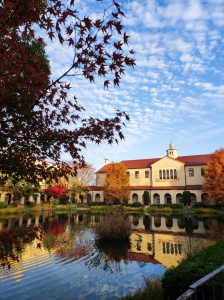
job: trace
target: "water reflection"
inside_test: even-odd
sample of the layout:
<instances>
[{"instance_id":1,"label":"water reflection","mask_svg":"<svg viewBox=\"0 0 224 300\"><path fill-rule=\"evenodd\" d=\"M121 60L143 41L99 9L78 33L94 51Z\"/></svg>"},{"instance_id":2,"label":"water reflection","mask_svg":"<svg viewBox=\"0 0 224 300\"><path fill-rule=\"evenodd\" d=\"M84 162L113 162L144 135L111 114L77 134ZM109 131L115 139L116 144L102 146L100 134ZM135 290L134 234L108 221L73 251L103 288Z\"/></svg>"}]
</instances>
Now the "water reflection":
<instances>
[{"instance_id":1,"label":"water reflection","mask_svg":"<svg viewBox=\"0 0 224 300\"><path fill-rule=\"evenodd\" d=\"M157 276L162 274L165 269L176 265L189 253L201 248L212 240L224 235L224 223L217 219L205 219L199 220L190 216L175 218L145 215L129 215L132 222L133 230L129 242L116 244L112 243L95 241L94 224L100 221L101 216L87 213L79 214L62 214L54 215L47 213L42 215L38 214L28 217L22 215L17 218L0 218L0 263L2 267L0 271L0 294L6 299L24 299L18 285L18 292L16 282L22 282L23 288L27 288L31 294L30 298L37 299L38 289L51 285L51 291L45 295L46 299L55 299L57 290L57 297L69 299L74 299L74 294L81 299L97 299L106 295L108 299L113 299L127 292L131 292L144 285L144 277ZM7 285L8 297L4 295L3 283L12 279L16 281ZM61 277L63 282L67 282L67 288L58 289ZM70 296L69 291L74 291ZM35 282L35 286L29 282ZM54 280L48 277L52 276Z\"/></svg>"},{"instance_id":2,"label":"water reflection","mask_svg":"<svg viewBox=\"0 0 224 300\"><path fill-rule=\"evenodd\" d=\"M42 236L42 232L41 228L30 226L27 228L17 228L13 229L11 228L6 231L0 231L0 265L3 267L8 267L10 270L11 262L15 261L19 262L21 258L22 254L24 250L24 245L32 242L36 239L36 247L39 248L41 247Z\"/></svg>"}]
</instances>

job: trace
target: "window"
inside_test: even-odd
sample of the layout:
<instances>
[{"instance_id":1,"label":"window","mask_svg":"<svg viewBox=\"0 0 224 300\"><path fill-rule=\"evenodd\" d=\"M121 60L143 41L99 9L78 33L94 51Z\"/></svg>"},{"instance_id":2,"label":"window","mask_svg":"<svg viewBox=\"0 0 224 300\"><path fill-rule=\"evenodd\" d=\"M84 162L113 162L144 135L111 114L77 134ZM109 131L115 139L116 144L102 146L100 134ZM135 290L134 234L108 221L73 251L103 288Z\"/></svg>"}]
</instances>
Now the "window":
<instances>
[{"instance_id":1,"label":"window","mask_svg":"<svg viewBox=\"0 0 224 300\"><path fill-rule=\"evenodd\" d=\"M166 254L181 255L182 251L182 245L180 244L176 244L168 242L163 242L162 246L163 250L163 253Z\"/></svg>"},{"instance_id":2,"label":"window","mask_svg":"<svg viewBox=\"0 0 224 300\"><path fill-rule=\"evenodd\" d=\"M203 168L201 168L201 176L205 176L205 169Z\"/></svg>"},{"instance_id":3,"label":"window","mask_svg":"<svg viewBox=\"0 0 224 300\"><path fill-rule=\"evenodd\" d=\"M152 251L152 244L151 243L147 243L147 249L148 251Z\"/></svg>"},{"instance_id":4,"label":"window","mask_svg":"<svg viewBox=\"0 0 224 300\"><path fill-rule=\"evenodd\" d=\"M163 179L166 179L166 172L167 171L163 170Z\"/></svg>"},{"instance_id":5,"label":"window","mask_svg":"<svg viewBox=\"0 0 224 300\"><path fill-rule=\"evenodd\" d=\"M127 174L130 178L130 172L127 171Z\"/></svg>"},{"instance_id":6,"label":"window","mask_svg":"<svg viewBox=\"0 0 224 300\"><path fill-rule=\"evenodd\" d=\"M174 179L177 179L177 171L178 170L174 169Z\"/></svg>"},{"instance_id":7,"label":"window","mask_svg":"<svg viewBox=\"0 0 224 300\"><path fill-rule=\"evenodd\" d=\"M145 171L145 178L149 178L149 171Z\"/></svg>"},{"instance_id":8,"label":"window","mask_svg":"<svg viewBox=\"0 0 224 300\"><path fill-rule=\"evenodd\" d=\"M169 178L169 170L166 170L166 174L168 180Z\"/></svg>"},{"instance_id":9,"label":"window","mask_svg":"<svg viewBox=\"0 0 224 300\"><path fill-rule=\"evenodd\" d=\"M139 177L139 171L135 171L135 178L138 179Z\"/></svg>"},{"instance_id":10,"label":"window","mask_svg":"<svg viewBox=\"0 0 224 300\"><path fill-rule=\"evenodd\" d=\"M192 168L190 168L188 169L189 173L189 177L194 177L194 169Z\"/></svg>"},{"instance_id":11,"label":"window","mask_svg":"<svg viewBox=\"0 0 224 300\"><path fill-rule=\"evenodd\" d=\"M171 168L170 173L170 178L173 179L173 170Z\"/></svg>"},{"instance_id":12,"label":"window","mask_svg":"<svg viewBox=\"0 0 224 300\"><path fill-rule=\"evenodd\" d=\"M159 170L159 178L162 179L162 170Z\"/></svg>"}]
</instances>

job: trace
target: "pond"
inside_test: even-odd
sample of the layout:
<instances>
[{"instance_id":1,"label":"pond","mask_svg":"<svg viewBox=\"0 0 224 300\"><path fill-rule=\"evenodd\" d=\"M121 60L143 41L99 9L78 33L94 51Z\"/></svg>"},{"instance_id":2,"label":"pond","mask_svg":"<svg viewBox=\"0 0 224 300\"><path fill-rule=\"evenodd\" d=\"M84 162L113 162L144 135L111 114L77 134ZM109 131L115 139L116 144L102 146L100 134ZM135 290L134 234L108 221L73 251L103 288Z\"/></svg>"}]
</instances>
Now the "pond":
<instances>
[{"instance_id":1,"label":"pond","mask_svg":"<svg viewBox=\"0 0 224 300\"><path fill-rule=\"evenodd\" d=\"M197 219L190 216L175 218L161 216L139 215L129 215L133 229L130 239L130 243L100 243L95 240L94 225L100 221L101 216L88 213L60 214L46 213L42 215L38 214L30 216L21 215L17 217L0 217L0 299L88 299L115 299L125 295L134 293L136 289L143 287L146 278L151 278L162 276L166 269L177 265L189 253L200 249L214 239L223 228L223 223L217 219Z\"/></svg>"}]
</instances>

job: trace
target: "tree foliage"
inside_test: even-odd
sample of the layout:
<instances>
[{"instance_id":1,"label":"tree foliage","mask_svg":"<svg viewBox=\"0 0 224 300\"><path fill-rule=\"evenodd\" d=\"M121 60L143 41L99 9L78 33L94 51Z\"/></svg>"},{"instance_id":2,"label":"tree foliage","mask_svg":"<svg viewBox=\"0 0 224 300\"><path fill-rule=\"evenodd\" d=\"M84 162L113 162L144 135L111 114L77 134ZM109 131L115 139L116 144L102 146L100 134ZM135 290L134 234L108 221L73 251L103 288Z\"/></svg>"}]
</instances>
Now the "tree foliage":
<instances>
[{"instance_id":1,"label":"tree foliage","mask_svg":"<svg viewBox=\"0 0 224 300\"><path fill-rule=\"evenodd\" d=\"M61 157L62 151L69 154L72 158L75 165L85 163L81 150L86 147L86 141L94 142L98 144L104 140L111 144L124 138L122 131L122 127L125 121L129 119L125 112L117 111L114 117L102 119L82 115L85 109L77 101L75 96L70 95L72 78L79 76L93 83L97 76L104 78L104 87L108 88L111 83L115 86L119 84L122 75L128 66L134 66L135 62L132 57L133 51L128 48L128 36L124 30L122 22L124 14L119 3L111 0L93 1L97 8L102 7L101 14L94 17L82 16L74 0L63 1L55 0L2 0L0 4L0 55L1 59L0 70L0 169L2 182L12 175L15 180L23 178L29 181L50 180L71 172L70 166L63 161ZM50 74L55 72L51 68L45 53L45 44L51 42L73 50L73 57L68 68L57 78L50 78ZM60 165L47 164L46 160L54 161Z\"/></svg>"},{"instance_id":2,"label":"tree foliage","mask_svg":"<svg viewBox=\"0 0 224 300\"><path fill-rule=\"evenodd\" d=\"M184 206L188 207L189 205L190 207L191 201L191 195L190 191L184 191L183 194L183 202Z\"/></svg>"},{"instance_id":3,"label":"tree foliage","mask_svg":"<svg viewBox=\"0 0 224 300\"><path fill-rule=\"evenodd\" d=\"M104 196L106 201L109 202L117 203L122 202L128 202L130 194L129 177L127 173L127 168L121 163L110 163L112 164L108 165L105 182L104 187Z\"/></svg>"},{"instance_id":4,"label":"tree foliage","mask_svg":"<svg viewBox=\"0 0 224 300\"><path fill-rule=\"evenodd\" d=\"M26 180L21 180L14 183L13 182L12 178L9 178L5 183L4 188L7 192L11 192L13 195L13 202L19 202L23 196L25 199L25 201L28 201L30 195L31 196L36 197L38 192L39 192L39 186L25 181Z\"/></svg>"},{"instance_id":5,"label":"tree foliage","mask_svg":"<svg viewBox=\"0 0 224 300\"><path fill-rule=\"evenodd\" d=\"M71 199L77 195L79 195L85 193L85 187L91 185L95 184L95 172L93 166L87 163L84 167L78 168L76 172L76 176L68 176L68 178L61 178L58 182L67 187L67 193L70 199Z\"/></svg>"},{"instance_id":6,"label":"tree foliage","mask_svg":"<svg viewBox=\"0 0 224 300\"><path fill-rule=\"evenodd\" d=\"M143 201L144 205L149 205L150 203L150 196L148 191L144 191L143 196Z\"/></svg>"},{"instance_id":7,"label":"tree foliage","mask_svg":"<svg viewBox=\"0 0 224 300\"><path fill-rule=\"evenodd\" d=\"M206 167L205 168L205 182L203 186L203 191L207 193L208 195L208 199L211 203L222 204L224 203L224 148L221 149L216 151L215 151L212 156L210 161Z\"/></svg>"},{"instance_id":8,"label":"tree foliage","mask_svg":"<svg viewBox=\"0 0 224 300\"><path fill-rule=\"evenodd\" d=\"M49 186L45 191L46 193L52 197L57 198L59 198L65 195L66 195L67 191L67 188L65 186L61 185L55 185L53 186Z\"/></svg>"}]
</instances>

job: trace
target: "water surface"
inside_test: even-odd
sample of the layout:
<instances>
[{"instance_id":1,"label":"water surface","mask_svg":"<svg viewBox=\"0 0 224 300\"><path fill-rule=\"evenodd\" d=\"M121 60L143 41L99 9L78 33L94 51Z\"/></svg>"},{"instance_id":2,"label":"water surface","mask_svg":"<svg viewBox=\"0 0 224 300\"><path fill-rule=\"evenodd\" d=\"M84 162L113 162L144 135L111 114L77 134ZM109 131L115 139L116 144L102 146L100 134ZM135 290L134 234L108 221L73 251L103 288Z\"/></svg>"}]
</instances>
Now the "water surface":
<instances>
[{"instance_id":1,"label":"water surface","mask_svg":"<svg viewBox=\"0 0 224 300\"><path fill-rule=\"evenodd\" d=\"M129 216L132 222L133 229L129 243L100 243L95 240L94 224L100 221L101 215L79 214L54 214L46 213L42 215L11 217L0 218L0 299L114 299L132 293L137 289L143 287L145 278L161 276L168 267L176 266L189 252L199 250L214 239L224 224L217 219L210 219L198 220L189 216L178 218L144 215Z\"/></svg>"}]
</instances>

